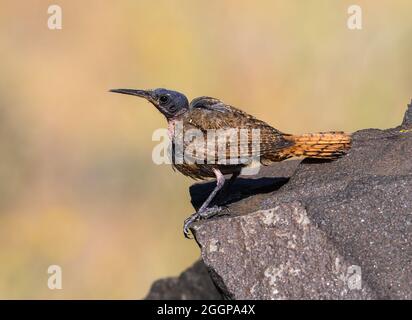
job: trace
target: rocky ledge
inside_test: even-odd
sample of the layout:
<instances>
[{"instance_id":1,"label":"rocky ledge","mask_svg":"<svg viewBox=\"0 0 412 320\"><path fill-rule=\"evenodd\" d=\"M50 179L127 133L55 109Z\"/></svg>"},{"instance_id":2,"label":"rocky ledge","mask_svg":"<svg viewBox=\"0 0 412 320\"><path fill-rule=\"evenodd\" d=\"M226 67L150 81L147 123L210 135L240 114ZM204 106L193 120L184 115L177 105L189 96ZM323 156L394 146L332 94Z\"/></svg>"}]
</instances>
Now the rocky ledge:
<instances>
[{"instance_id":1,"label":"rocky ledge","mask_svg":"<svg viewBox=\"0 0 412 320\"><path fill-rule=\"evenodd\" d=\"M230 214L199 222L193 227L193 232L201 250L201 260L177 278L158 280L152 287L146 299L412 299L412 101L405 115L402 125L388 130L368 129L355 132L353 136L353 145L350 153L336 161L288 161L262 168L257 176L240 178L233 186L231 196L224 201ZM213 188L213 183L194 184L190 190L193 205L196 209Z\"/></svg>"}]
</instances>

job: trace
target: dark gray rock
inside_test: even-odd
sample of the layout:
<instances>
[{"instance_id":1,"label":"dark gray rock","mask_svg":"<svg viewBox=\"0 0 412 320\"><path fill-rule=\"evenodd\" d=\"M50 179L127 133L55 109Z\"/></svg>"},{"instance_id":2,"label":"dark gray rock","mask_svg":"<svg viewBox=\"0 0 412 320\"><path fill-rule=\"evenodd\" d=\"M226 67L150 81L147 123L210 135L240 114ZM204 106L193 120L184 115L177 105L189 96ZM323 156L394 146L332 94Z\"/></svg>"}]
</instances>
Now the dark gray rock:
<instances>
[{"instance_id":1,"label":"dark gray rock","mask_svg":"<svg viewBox=\"0 0 412 320\"><path fill-rule=\"evenodd\" d=\"M219 287L223 289L225 297L232 299L357 299L363 298L367 299L376 298L373 292L367 285L363 285L359 290L350 290L352 285L350 270L352 263L344 258L326 235L311 222L304 207L297 202L276 205L272 209L258 211L245 215L227 218L221 223L206 222L196 227L196 238L201 246L203 259L212 273L212 278ZM357 279L352 275L352 282Z\"/></svg>"},{"instance_id":2,"label":"dark gray rock","mask_svg":"<svg viewBox=\"0 0 412 320\"><path fill-rule=\"evenodd\" d=\"M148 294L145 299L148 300L212 300L221 299L222 297L209 276L207 269L202 261L197 261L194 265L185 271L177 278L170 278L158 280L154 282Z\"/></svg>"},{"instance_id":3,"label":"dark gray rock","mask_svg":"<svg viewBox=\"0 0 412 320\"><path fill-rule=\"evenodd\" d=\"M405 114L404 119L402 125L403 128L408 128L412 127L412 99L411 102L408 106L408 108Z\"/></svg>"},{"instance_id":4,"label":"dark gray rock","mask_svg":"<svg viewBox=\"0 0 412 320\"><path fill-rule=\"evenodd\" d=\"M230 214L198 222L193 226L193 233L201 249L202 257L212 279L224 298L239 299L412 299L412 102L400 127L386 130L369 129L356 132L353 136L353 145L349 154L335 161L287 161L263 168L256 177L242 177L234 184L229 197L216 203L226 205ZM193 185L190 190L193 205L196 209L214 187L212 182Z\"/></svg>"},{"instance_id":5,"label":"dark gray rock","mask_svg":"<svg viewBox=\"0 0 412 320\"><path fill-rule=\"evenodd\" d=\"M378 298L412 299L412 250L411 246L412 200L412 175L401 175L399 176L374 176L366 177L352 181L343 190L331 195L329 199L323 198L307 202L307 209L313 222L332 239L336 247L348 259L362 268L363 282L371 287Z\"/></svg>"}]
</instances>

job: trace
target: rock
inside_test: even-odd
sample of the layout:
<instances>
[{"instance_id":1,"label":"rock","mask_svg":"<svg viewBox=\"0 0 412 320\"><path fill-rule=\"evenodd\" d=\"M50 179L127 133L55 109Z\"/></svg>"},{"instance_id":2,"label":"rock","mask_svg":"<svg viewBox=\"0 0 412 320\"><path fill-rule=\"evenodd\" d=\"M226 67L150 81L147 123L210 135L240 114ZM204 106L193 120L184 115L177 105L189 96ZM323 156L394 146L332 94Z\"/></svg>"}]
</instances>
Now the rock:
<instances>
[{"instance_id":1,"label":"rock","mask_svg":"<svg viewBox=\"0 0 412 320\"><path fill-rule=\"evenodd\" d=\"M170 278L158 280L154 282L148 294L145 299L149 300L212 300L221 299L221 295L216 288L208 274L207 269L202 261L197 261L194 265L185 271L177 278Z\"/></svg>"},{"instance_id":2,"label":"rock","mask_svg":"<svg viewBox=\"0 0 412 320\"><path fill-rule=\"evenodd\" d=\"M202 258L214 283L219 289L223 298L234 299L412 299L412 102L400 127L385 130L369 129L356 132L353 136L353 146L347 155L335 161L306 160L302 161L287 161L263 168L256 177L241 177L232 187L230 197L216 203L226 205L230 214L196 222L192 229L201 250ZM190 190L193 205L196 209L214 187L214 182L195 184Z\"/></svg>"},{"instance_id":3,"label":"rock","mask_svg":"<svg viewBox=\"0 0 412 320\"><path fill-rule=\"evenodd\" d=\"M324 233L311 223L304 207L298 202L277 205L271 209L258 211L245 215L225 219L225 223L205 223L196 228L196 238L201 246L203 259L212 273L212 278L222 290L226 298L233 299L345 299L376 298L373 292L366 284L359 290L350 290L348 272L351 263L341 256L337 249Z\"/></svg>"},{"instance_id":4,"label":"rock","mask_svg":"<svg viewBox=\"0 0 412 320\"><path fill-rule=\"evenodd\" d=\"M411 102L408 106L408 108L405 114L404 119L402 125L403 128L408 128L412 127L412 99Z\"/></svg>"}]
</instances>

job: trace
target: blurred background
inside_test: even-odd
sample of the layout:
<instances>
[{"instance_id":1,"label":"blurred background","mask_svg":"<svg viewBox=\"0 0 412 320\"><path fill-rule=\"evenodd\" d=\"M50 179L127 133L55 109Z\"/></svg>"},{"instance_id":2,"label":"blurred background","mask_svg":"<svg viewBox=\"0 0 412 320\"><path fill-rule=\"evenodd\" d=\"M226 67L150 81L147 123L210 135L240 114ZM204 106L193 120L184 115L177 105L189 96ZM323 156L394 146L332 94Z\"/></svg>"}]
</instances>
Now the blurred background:
<instances>
[{"instance_id":1,"label":"blurred background","mask_svg":"<svg viewBox=\"0 0 412 320\"><path fill-rule=\"evenodd\" d=\"M0 298L121 298L134 299L144 297L153 281L161 277L176 276L200 256L196 242L183 239L182 222L192 211L188 190L193 181L175 172L168 165L157 166L152 162L151 153L156 143L151 140L154 129L167 126L165 120L152 106L140 99L107 93L110 88L147 88L164 87L184 92L191 98L202 95L217 97L265 120L280 130L293 133L326 130L354 131L363 128L387 128L400 124L405 109L412 96L412 26L410 1L355 1L363 9L363 30L347 29L348 8L354 1L299 0L265 1L122 0L118 1L80 0L41 1L0 0ZM49 30L47 9L50 4L59 4L63 11L63 30ZM63 290L49 290L47 268L53 264L61 265L63 272Z\"/></svg>"}]
</instances>

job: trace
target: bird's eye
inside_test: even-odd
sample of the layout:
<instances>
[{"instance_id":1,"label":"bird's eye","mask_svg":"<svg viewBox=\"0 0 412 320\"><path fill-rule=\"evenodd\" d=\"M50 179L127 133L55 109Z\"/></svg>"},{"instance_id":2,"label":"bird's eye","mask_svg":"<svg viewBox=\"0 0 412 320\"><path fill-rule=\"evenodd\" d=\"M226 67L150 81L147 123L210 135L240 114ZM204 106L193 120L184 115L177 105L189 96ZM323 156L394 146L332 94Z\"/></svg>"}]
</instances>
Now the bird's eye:
<instances>
[{"instance_id":1,"label":"bird's eye","mask_svg":"<svg viewBox=\"0 0 412 320\"><path fill-rule=\"evenodd\" d=\"M161 97L160 95L159 101L161 104L165 104L169 101L169 97L166 95L162 95Z\"/></svg>"}]
</instances>

